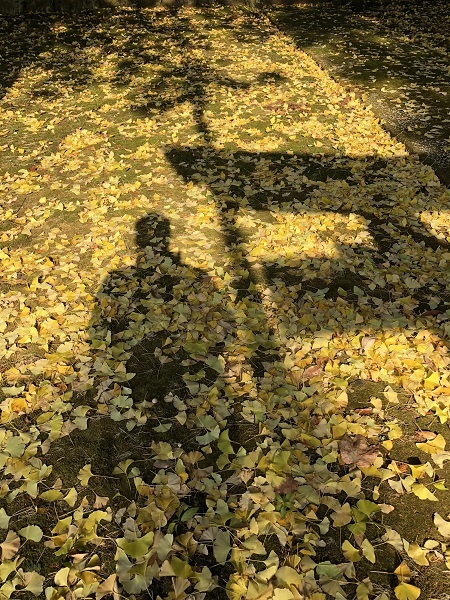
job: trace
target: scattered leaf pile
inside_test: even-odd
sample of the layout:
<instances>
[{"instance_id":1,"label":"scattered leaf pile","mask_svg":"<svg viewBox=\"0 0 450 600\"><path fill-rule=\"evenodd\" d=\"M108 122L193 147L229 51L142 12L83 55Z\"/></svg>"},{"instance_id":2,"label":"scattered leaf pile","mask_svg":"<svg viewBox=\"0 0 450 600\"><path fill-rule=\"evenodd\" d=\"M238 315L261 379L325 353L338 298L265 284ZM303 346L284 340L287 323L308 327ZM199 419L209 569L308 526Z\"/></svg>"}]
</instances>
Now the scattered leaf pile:
<instances>
[{"instance_id":1,"label":"scattered leaf pile","mask_svg":"<svg viewBox=\"0 0 450 600\"><path fill-rule=\"evenodd\" d=\"M25 597L24 592L51 600L96 597L162 598L170 600L216 598L274 600L343 598L416 600L426 569L450 569L450 506L445 479L449 452L450 366L447 341L450 330L450 197L433 172L384 131L372 112L262 17L235 8L183 9L171 13L162 9L45 17L38 25L26 20L0 21L0 37L7 41L9 66L0 107L1 283L1 399L0 458L1 598ZM398 528L410 500L427 511L411 539ZM415 456L401 452L409 444Z\"/></svg>"}]
</instances>

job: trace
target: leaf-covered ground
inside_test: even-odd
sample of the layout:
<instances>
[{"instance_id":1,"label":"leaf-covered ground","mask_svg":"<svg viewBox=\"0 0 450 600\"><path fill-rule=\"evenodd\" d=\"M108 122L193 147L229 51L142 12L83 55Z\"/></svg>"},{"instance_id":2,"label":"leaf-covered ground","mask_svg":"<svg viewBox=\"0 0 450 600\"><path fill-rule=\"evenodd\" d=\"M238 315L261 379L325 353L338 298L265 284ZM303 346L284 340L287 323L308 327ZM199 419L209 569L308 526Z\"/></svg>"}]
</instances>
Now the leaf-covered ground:
<instances>
[{"instance_id":1,"label":"leaf-covered ground","mask_svg":"<svg viewBox=\"0 0 450 600\"><path fill-rule=\"evenodd\" d=\"M450 6L447 1L421 2L414 0L398 0L394 2L368 2L364 10L355 11L336 2L315 3L270 9L268 14L281 28L295 39L298 46L312 56L335 76L365 94L376 115L382 118L389 128L425 160L437 169L440 176L450 183L450 120L449 113L450 79L449 62L450 40Z\"/></svg>"},{"instance_id":2,"label":"leaf-covered ground","mask_svg":"<svg viewBox=\"0 0 450 600\"><path fill-rule=\"evenodd\" d=\"M447 351L450 328L450 194L433 172L384 131L372 111L263 17L236 8L196 9L96 12L80 16L0 21L2 98L0 107L1 279L1 537L0 599L36 596L52 600L97 597L183 599L386 599L446 598L450 565L449 474L450 358Z\"/></svg>"}]
</instances>

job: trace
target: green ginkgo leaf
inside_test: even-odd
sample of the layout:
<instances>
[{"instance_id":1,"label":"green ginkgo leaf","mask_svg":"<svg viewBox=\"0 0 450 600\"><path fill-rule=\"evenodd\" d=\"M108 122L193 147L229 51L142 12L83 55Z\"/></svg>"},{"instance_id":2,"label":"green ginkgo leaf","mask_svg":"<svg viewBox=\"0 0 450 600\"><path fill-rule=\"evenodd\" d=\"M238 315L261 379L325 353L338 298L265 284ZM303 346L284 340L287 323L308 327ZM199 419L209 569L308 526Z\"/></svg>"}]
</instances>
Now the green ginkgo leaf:
<instances>
[{"instance_id":1,"label":"green ginkgo leaf","mask_svg":"<svg viewBox=\"0 0 450 600\"><path fill-rule=\"evenodd\" d=\"M18 534L28 540L36 542L40 542L43 536L43 532L39 526L31 525L18 530Z\"/></svg>"},{"instance_id":2,"label":"green ginkgo leaf","mask_svg":"<svg viewBox=\"0 0 450 600\"><path fill-rule=\"evenodd\" d=\"M124 538L120 538L116 540L118 547L122 549L128 556L135 559L139 559L143 557L148 551L153 542L154 536L154 532L150 532L145 535L132 541L130 541Z\"/></svg>"},{"instance_id":3,"label":"green ginkgo leaf","mask_svg":"<svg viewBox=\"0 0 450 600\"><path fill-rule=\"evenodd\" d=\"M227 531L219 530L216 535L213 546L213 552L215 558L218 563L224 563L226 560L231 549L230 537L230 533Z\"/></svg>"}]
</instances>

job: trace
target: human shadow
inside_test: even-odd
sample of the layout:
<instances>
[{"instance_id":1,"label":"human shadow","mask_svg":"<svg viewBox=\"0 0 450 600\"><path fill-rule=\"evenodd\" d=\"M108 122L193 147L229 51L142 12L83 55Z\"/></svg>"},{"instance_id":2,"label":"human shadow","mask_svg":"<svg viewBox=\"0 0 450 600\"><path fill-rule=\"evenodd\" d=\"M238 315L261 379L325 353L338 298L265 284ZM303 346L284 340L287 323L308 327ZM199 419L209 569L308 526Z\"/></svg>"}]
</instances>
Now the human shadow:
<instances>
[{"instance_id":1,"label":"human shadow","mask_svg":"<svg viewBox=\"0 0 450 600\"><path fill-rule=\"evenodd\" d=\"M91 323L94 333L91 339L95 348L96 340L109 339L111 347L123 348L130 372L136 373L130 386L140 400L162 399L170 392L178 392L183 386L182 375L186 370L181 363L189 357L180 343L177 353L169 355L164 352L164 342L169 335L173 316L169 308L175 303L186 304L186 298L192 291L196 284L208 276L199 270L183 268L178 255L171 253L169 249L170 225L167 219L156 215L148 214L137 222L135 239L137 251L136 264L120 271L112 272L103 283L97 297L100 314L93 313ZM141 324L145 314L151 319L152 327L144 328Z\"/></svg>"},{"instance_id":2,"label":"human shadow","mask_svg":"<svg viewBox=\"0 0 450 600\"><path fill-rule=\"evenodd\" d=\"M110 273L97 294L97 307L92 315L90 327L91 344L97 360L107 364L110 359L119 359L133 377L129 382L131 397L126 400L122 397L116 401L107 390L111 380L106 376L106 385L100 385L98 399L122 411L135 405L153 403L152 419L173 419L176 414L168 403L175 395L184 400L188 395L209 393L213 386L220 394L233 377L233 372L249 371L251 377L262 369L261 360L275 360L276 343L269 326L259 329L264 319L259 302L252 305L252 318L242 313L242 308L236 300L224 301L224 295L219 293L212 277L203 271L183 263L178 255L169 250L170 222L161 215L149 213L136 223L136 246L138 251L135 265ZM253 331L251 322L257 322L257 330ZM245 343L245 349L235 350Z\"/></svg>"},{"instance_id":3,"label":"human shadow","mask_svg":"<svg viewBox=\"0 0 450 600\"><path fill-rule=\"evenodd\" d=\"M247 298L242 301L218 288L215 279L203 270L189 266L170 250L170 221L159 213L148 213L138 220L135 231L136 259L133 264L110 273L99 288L90 321L89 334L96 373L96 405L106 407L113 421L135 422L141 426L131 433L101 421L101 435L110 445L107 459L102 451L95 459L95 467L109 477L114 464L125 457L138 463L141 477L147 482L169 477L173 498L169 507L158 495L168 493L167 485L155 485L156 506L152 511L152 519L158 511L160 528L171 522L170 531L183 532L182 512L195 507L202 515L214 499L213 486L207 484L233 474L230 460L224 461L219 448L220 429L226 427L233 445L244 453L253 451L264 436L249 407L260 396L257 384L264 362L276 363L278 346L260 303ZM231 565L219 565L211 553L202 559L213 575L212 584L217 581L224 586L233 570ZM153 581L152 588L162 594L168 592L172 583L165 578ZM181 457L189 471L182 482L172 471ZM119 483L113 483L108 493L129 497L131 492ZM164 457L158 452L169 443L175 450ZM223 588L211 593L211 598L224 598ZM73 438L83 445L83 432ZM130 589L136 589L137 579L129 581ZM172 486L175 479L181 484L177 489ZM162 537L166 530L155 535Z\"/></svg>"}]
</instances>

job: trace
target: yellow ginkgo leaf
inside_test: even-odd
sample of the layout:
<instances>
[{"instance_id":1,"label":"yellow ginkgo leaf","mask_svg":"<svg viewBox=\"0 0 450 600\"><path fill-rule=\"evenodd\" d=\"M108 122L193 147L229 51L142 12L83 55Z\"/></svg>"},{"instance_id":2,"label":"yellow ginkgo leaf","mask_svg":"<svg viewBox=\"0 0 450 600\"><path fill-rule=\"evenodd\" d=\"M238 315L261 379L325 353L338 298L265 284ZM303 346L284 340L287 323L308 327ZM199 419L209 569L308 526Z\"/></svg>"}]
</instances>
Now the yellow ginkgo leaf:
<instances>
[{"instance_id":1,"label":"yellow ginkgo leaf","mask_svg":"<svg viewBox=\"0 0 450 600\"><path fill-rule=\"evenodd\" d=\"M89 482L90 477L94 476L93 475L91 471L91 464L86 464L85 466L81 468L77 477L79 480L82 486L87 486Z\"/></svg>"},{"instance_id":2,"label":"yellow ginkgo leaf","mask_svg":"<svg viewBox=\"0 0 450 600\"><path fill-rule=\"evenodd\" d=\"M409 582L411 577L411 571L409 567L405 561L402 561L399 566L395 569L394 573L397 577L400 583L401 582Z\"/></svg>"},{"instance_id":3,"label":"yellow ginkgo leaf","mask_svg":"<svg viewBox=\"0 0 450 600\"><path fill-rule=\"evenodd\" d=\"M445 520L439 513L435 513L434 518L434 523L437 528L439 532L443 537L450 538L450 522Z\"/></svg>"},{"instance_id":4,"label":"yellow ginkgo leaf","mask_svg":"<svg viewBox=\"0 0 450 600\"><path fill-rule=\"evenodd\" d=\"M401 582L394 590L396 598L399 600L416 600L420 596L421 592L420 588L405 582Z\"/></svg>"},{"instance_id":5,"label":"yellow ginkgo leaf","mask_svg":"<svg viewBox=\"0 0 450 600\"><path fill-rule=\"evenodd\" d=\"M342 545L342 550L345 557L348 561L353 562L358 562L361 558L361 556L359 550L352 545L348 540L345 540Z\"/></svg>"}]
</instances>

